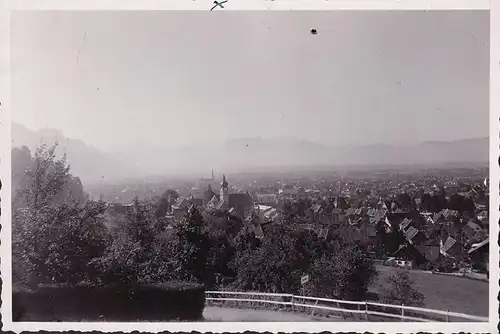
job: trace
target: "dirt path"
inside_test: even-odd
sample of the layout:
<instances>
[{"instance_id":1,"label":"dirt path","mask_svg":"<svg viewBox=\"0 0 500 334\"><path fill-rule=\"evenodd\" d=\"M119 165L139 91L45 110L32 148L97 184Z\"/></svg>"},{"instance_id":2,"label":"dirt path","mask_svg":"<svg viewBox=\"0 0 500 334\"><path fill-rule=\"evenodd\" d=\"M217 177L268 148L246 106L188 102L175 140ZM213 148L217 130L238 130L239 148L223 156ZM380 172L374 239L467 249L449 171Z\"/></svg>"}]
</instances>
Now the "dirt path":
<instances>
[{"instance_id":1,"label":"dirt path","mask_svg":"<svg viewBox=\"0 0 500 334\"><path fill-rule=\"evenodd\" d=\"M206 321L242 322L302 322L325 321L343 321L342 319L332 318L327 319L325 318L309 316L302 314L295 314L288 312L258 310L242 309L238 309L215 307L205 307L203 315Z\"/></svg>"}]
</instances>

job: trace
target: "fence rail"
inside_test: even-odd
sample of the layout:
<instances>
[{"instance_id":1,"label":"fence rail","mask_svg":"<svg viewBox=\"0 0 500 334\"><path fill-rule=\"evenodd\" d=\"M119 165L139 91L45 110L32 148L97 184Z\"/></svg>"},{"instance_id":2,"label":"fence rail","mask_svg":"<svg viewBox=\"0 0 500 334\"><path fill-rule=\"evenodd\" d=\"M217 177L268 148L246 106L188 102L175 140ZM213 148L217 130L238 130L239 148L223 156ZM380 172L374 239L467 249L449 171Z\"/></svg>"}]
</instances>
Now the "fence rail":
<instances>
[{"instance_id":1,"label":"fence rail","mask_svg":"<svg viewBox=\"0 0 500 334\"><path fill-rule=\"evenodd\" d=\"M367 301L361 302L301 296L291 294L275 293L245 292L225 291L206 291L206 298L208 305L219 305L227 307L238 307L242 308L255 307L273 307L279 311L289 311L303 313L310 313L320 315L327 317L333 316L366 321L387 321L388 319L404 321L425 322L433 321L442 322L461 322L468 321L487 322L489 318L453 312L408 306L385 304Z\"/></svg>"}]
</instances>

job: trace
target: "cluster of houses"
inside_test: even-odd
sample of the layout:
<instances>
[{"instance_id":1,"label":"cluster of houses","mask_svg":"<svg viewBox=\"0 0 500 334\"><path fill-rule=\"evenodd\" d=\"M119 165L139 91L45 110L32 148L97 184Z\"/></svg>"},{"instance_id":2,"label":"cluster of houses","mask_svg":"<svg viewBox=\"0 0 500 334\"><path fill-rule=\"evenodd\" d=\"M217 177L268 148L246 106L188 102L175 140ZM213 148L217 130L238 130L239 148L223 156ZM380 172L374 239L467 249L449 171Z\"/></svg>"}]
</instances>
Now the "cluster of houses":
<instances>
[{"instance_id":1,"label":"cluster of houses","mask_svg":"<svg viewBox=\"0 0 500 334\"><path fill-rule=\"evenodd\" d=\"M439 191L438 186L419 188L418 183L395 184L391 181L377 185L377 193L367 191L368 185L362 181L357 183L346 183L346 189L335 192L330 189L304 189L300 184L294 185L281 184L277 192L250 192L242 189L230 191L229 183L224 175L217 190L212 173L212 178L204 180L206 187L203 193L203 197L190 195L172 200L167 213L167 220L173 220L183 217L190 206L194 205L204 210L224 210L240 218L242 222L253 225L256 237L265 238L265 226L274 222L285 214L286 204L299 205L303 208L300 213L296 213L300 221L299 228L313 230L321 238L338 240L346 244L362 244L376 257L393 257L400 260L411 261L416 267L445 258L468 262L481 269L487 270L489 246L488 237L489 224L488 210L484 204L476 204L473 212L462 212L445 208L437 212L429 212L422 208L421 199L424 194L433 195ZM448 197L458 193L462 190L470 190L465 196L474 196L475 188L470 186L465 189L456 182L448 181L443 188ZM402 203L395 194L411 194L415 204ZM392 244L388 246L383 244L390 242L392 237Z\"/></svg>"},{"instance_id":2,"label":"cluster of houses","mask_svg":"<svg viewBox=\"0 0 500 334\"><path fill-rule=\"evenodd\" d=\"M306 219L308 223L303 227L316 230L319 236L326 237L340 237L343 242L349 244L353 243L364 244L376 256L380 257L380 253L376 254L375 249L386 240L385 236L393 237L397 243L397 249L383 255L411 262L418 267L446 258L474 265L477 269L488 270L487 266L489 250L488 234L489 226L486 212L482 211L472 218L455 210L444 209L437 213L433 213L406 210L397 208L397 203L392 202L389 208L383 201L379 201L377 207L373 208L368 207L341 209L330 204L324 205L312 204L306 212Z\"/></svg>"}]
</instances>

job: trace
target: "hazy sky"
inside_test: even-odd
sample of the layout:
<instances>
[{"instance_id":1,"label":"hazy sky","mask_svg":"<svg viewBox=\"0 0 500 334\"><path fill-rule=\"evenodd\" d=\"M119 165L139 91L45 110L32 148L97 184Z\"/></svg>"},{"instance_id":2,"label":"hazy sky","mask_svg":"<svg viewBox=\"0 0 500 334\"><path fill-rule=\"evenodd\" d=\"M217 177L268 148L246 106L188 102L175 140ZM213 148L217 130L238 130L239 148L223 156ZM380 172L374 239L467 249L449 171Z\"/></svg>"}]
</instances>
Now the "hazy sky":
<instances>
[{"instance_id":1,"label":"hazy sky","mask_svg":"<svg viewBox=\"0 0 500 334\"><path fill-rule=\"evenodd\" d=\"M292 136L332 145L388 143L410 143L431 140L448 140L488 136L489 100L489 12L445 12L349 11L311 12L109 12L26 12L12 14L12 119L32 129L57 128L66 135L105 150L134 146L179 146L217 143L233 137ZM317 36L310 33L312 28L317 29Z\"/></svg>"}]
</instances>

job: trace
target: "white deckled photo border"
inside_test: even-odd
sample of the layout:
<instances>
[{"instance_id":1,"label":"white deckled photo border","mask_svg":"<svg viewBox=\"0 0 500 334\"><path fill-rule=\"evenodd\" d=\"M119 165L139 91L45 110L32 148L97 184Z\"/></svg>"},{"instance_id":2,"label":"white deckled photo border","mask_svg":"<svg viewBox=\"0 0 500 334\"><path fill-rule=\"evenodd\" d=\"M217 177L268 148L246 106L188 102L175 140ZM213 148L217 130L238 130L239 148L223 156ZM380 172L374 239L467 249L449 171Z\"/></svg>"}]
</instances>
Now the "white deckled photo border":
<instances>
[{"instance_id":1,"label":"white deckled photo border","mask_svg":"<svg viewBox=\"0 0 500 334\"><path fill-rule=\"evenodd\" d=\"M138 331L145 332L174 331L224 332L263 331L278 332L366 332L407 333L414 332L496 332L499 321L498 311L499 251L498 245L499 223L499 187L500 182L499 163L500 132L500 0L438 0L434 1L414 0L387 1L379 0L360 1L312 0L229 0L222 9L214 10L214 15L227 15L226 11L249 10L443 10L490 10L490 186L490 207L497 209L490 212L490 237L495 242L490 242L490 264L489 295L489 323L413 323L327 322L274 322L270 323L254 322L237 323L223 322L182 322L142 323L109 322L105 323L93 322L84 323L46 322L12 322L11 265L11 175L10 82L9 75L10 11L22 10L208 10L213 6L213 0L45 0L41 1L23 0L6 1L0 12L0 129L0 175L2 182L1 195L1 227L0 238L2 291L1 296L2 301L1 310L3 330L16 332L45 330L52 331L65 331L69 330L82 331L125 332Z\"/></svg>"}]
</instances>

